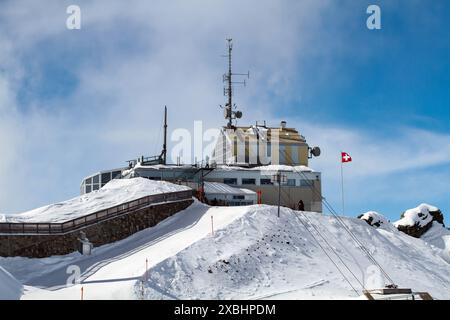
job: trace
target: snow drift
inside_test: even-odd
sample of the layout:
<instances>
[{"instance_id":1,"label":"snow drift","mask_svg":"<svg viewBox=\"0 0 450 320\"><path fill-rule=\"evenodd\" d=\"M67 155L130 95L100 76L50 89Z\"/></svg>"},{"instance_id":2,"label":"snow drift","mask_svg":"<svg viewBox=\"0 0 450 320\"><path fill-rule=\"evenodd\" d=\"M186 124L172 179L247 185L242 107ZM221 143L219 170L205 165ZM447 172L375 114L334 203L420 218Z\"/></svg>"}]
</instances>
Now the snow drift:
<instances>
[{"instance_id":1,"label":"snow drift","mask_svg":"<svg viewBox=\"0 0 450 320\"><path fill-rule=\"evenodd\" d=\"M4 219L9 222L61 222L79 217L123 203L147 196L160 193L189 190L189 187L178 185L163 181L156 181L143 178L134 178L132 179L116 179L109 182L99 190L59 203L49 205L22 213L4 216Z\"/></svg>"},{"instance_id":2,"label":"snow drift","mask_svg":"<svg viewBox=\"0 0 450 320\"><path fill-rule=\"evenodd\" d=\"M12 275L1 267L0 268L0 300L16 300L20 298L23 292L23 288L22 284L17 281Z\"/></svg>"}]
</instances>

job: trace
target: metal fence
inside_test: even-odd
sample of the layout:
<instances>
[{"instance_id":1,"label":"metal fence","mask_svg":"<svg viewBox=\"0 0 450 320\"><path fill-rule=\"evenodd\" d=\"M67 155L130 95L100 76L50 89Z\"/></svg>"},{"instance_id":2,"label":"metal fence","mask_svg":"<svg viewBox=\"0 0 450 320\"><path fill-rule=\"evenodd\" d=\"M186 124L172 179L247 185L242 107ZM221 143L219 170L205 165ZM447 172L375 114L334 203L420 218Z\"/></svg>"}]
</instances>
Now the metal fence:
<instances>
[{"instance_id":1,"label":"metal fence","mask_svg":"<svg viewBox=\"0 0 450 320\"><path fill-rule=\"evenodd\" d=\"M193 190L187 190L185 191L181 191L158 194L148 196L134 200L112 207L105 209L80 217L59 223L43 223L45 222L35 223L7 222L0 223L0 234L18 234L22 235L31 234L60 234L69 232L75 230L128 213L132 212L150 205L155 204L173 201L187 200L191 198L193 194Z\"/></svg>"}]
</instances>

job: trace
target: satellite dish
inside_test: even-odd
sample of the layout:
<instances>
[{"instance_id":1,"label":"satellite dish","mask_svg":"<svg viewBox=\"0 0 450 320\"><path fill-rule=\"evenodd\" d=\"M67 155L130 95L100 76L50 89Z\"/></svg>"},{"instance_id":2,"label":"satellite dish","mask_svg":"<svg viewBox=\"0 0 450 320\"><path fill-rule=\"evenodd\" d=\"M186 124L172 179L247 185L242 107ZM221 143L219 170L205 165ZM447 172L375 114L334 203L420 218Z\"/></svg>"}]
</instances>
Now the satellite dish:
<instances>
[{"instance_id":1,"label":"satellite dish","mask_svg":"<svg viewBox=\"0 0 450 320\"><path fill-rule=\"evenodd\" d=\"M320 156L321 152L321 151L319 147L315 146L315 147L311 149L311 154L316 157Z\"/></svg>"},{"instance_id":2,"label":"satellite dish","mask_svg":"<svg viewBox=\"0 0 450 320\"><path fill-rule=\"evenodd\" d=\"M240 119L241 117L242 119L242 112L240 111L236 111L235 114L236 118Z\"/></svg>"}]
</instances>

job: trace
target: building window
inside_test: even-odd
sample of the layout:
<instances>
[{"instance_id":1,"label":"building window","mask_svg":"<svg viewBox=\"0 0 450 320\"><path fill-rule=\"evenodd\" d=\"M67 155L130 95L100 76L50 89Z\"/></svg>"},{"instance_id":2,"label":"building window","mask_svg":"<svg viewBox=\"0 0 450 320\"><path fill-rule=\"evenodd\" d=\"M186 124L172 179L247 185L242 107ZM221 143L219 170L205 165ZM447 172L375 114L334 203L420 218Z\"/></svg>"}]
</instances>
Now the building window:
<instances>
[{"instance_id":1,"label":"building window","mask_svg":"<svg viewBox=\"0 0 450 320\"><path fill-rule=\"evenodd\" d=\"M116 171L112 172L112 179L120 179L121 177L121 171Z\"/></svg>"},{"instance_id":2,"label":"building window","mask_svg":"<svg viewBox=\"0 0 450 320\"><path fill-rule=\"evenodd\" d=\"M313 182L309 180L302 179L301 181L300 179L300 186L306 187L310 187L313 186Z\"/></svg>"},{"instance_id":3,"label":"building window","mask_svg":"<svg viewBox=\"0 0 450 320\"><path fill-rule=\"evenodd\" d=\"M90 193L91 191L91 185L86 185L86 193Z\"/></svg>"},{"instance_id":4,"label":"building window","mask_svg":"<svg viewBox=\"0 0 450 320\"><path fill-rule=\"evenodd\" d=\"M93 190L94 191L99 189L99 185L98 184L94 184L93 187L92 191Z\"/></svg>"},{"instance_id":5,"label":"building window","mask_svg":"<svg viewBox=\"0 0 450 320\"><path fill-rule=\"evenodd\" d=\"M260 184L263 185L273 185L273 181L272 183L271 179L260 179Z\"/></svg>"},{"instance_id":6,"label":"building window","mask_svg":"<svg viewBox=\"0 0 450 320\"><path fill-rule=\"evenodd\" d=\"M243 195L233 195L233 199L236 200L245 200L245 196Z\"/></svg>"},{"instance_id":7,"label":"building window","mask_svg":"<svg viewBox=\"0 0 450 320\"><path fill-rule=\"evenodd\" d=\"M104 173L101 175L101 179L102 185L105 184L111 180L111 174L109 171L108 173Z\"/></svg>"},{"instance_id":8,"label":"building window","mask_svg":"<svg viewBox=\"0 0 450 320\"><path fill-rule=\"evenodd\" d=\"M231 185L237 185L237 179L235 178L224 178L223 182L226 184Z\"/></svg>"},{"instance_id":9,"label":"building window","mask_svg":"<svg viewBox=\"0 0 450 320\"><path fill-rule=\"evenodd\" d=\"M87 180L86 178L86 184L92 184L92 178L88 178Z\"/></svg>"},{"instance_id":10,"label":"building window","mask_svg":"<svg viewBox=\"0 0 450 320\"><path fill-rule=\"evenodd\" d=\"M242 184L245 185L254 185L256 184L256 180L252 178L248 178L246 179L242 179Z\"/></svg>"},{"instance_id":11,"label":"building window","mask_svg":"<svg viewBox=\"0 0 450 320\"><path fill-rule=\"evenodd\" d=\"M97 175L93 177L93 182L94 184L98 184L99 182L99 175Z\"/></svg>"},{"instance_id":12,"label":"building window","mask_svg":"<svg viewBox=\"0 0 450 320\"><path fill-rule=\"evenodd\" d=\"M296 182L295 179L288 179L287 182L287 186L296 186Z\"/></svg>"}]
</instances>

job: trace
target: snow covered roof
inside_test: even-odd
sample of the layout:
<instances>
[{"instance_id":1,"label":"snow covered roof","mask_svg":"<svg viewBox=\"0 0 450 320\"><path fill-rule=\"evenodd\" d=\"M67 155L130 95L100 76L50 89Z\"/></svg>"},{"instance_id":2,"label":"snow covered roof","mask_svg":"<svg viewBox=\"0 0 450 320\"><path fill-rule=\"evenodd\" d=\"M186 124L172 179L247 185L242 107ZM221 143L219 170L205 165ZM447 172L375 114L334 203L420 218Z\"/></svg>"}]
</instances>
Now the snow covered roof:
<instances>
[{"instance_id":1,"label":"snow covered roof","mask_svg":"<svg viewBox=\"0 0 450 320\"><path fill-rule=\"evenodd\" d=\"M116 179L112 180L99 190L88 193L63 202L58 203L45 206L29 211L17 214L10 215L6 215L2 218L8 222L50 222L57 223L73 219L105 209L150 195L162 193L189 190L191 189L186 186L182 186L163 181L156 181L143 178L133 178L131 179Z\"/></svg>"},{"instance_id":2,"label":"snow covered roof","mask_svg":"<svg viewBox=\"0 0 450 320\"><path fill-rule=\"evenodd\" d=\"M306 166L301 165L297 166L281 165L270 165L254 167L250 168L235 166L228 166L222 165L216 167L219 168L223 170L227 170L232 171L232 170L263 171L278 171L299 172L314 172L314 170Z\"/></svg>"},{"instance_id":3,"label":"snow covered roof","mask_svg":"<svg viewBox=\"0 0 450 320\"><path fill-rule=\"evenodd\" d=\"M204 182L205 189L205 193L208 194L225 194L242 195L257 194L253 191L248 189L239 188L235 188L225 184L217 182Z\"/></svg>"}]
</instances>

